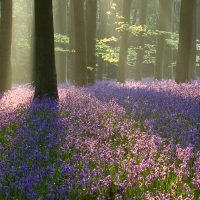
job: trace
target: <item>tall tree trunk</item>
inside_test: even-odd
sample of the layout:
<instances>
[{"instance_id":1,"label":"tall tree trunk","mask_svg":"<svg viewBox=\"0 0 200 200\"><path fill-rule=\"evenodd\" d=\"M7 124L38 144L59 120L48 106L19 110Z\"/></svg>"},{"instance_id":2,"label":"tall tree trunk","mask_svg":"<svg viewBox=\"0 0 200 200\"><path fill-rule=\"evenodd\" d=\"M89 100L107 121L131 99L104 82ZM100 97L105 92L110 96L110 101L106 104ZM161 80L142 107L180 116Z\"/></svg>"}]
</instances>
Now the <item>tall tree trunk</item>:
<instances>
[{"instance_id":1,"label":"tall tree trunk","mask_svg":"<svg viewBox=\"0 0 200 200\"><path fill-rule=\"evenodd\" d=\"M56 69L55 65L54 44L54 38L53 21L52 0L47 0L43 1L39 0L35 0L35 44L36 78L36 85L34 97L35 98L39 97L41 99L45 96L43 95L48 95L49 97L58 98L57 83Z\"/></svg>"},{"instance_id":2,"label":"tall tree trunk","mask_svg":"<svg viewBox=\"0 0 200 200\"><path fill-rule=\"evenodd\" d=\"M75 47L75 35L74 18L74 0L70 0L70 19L71 17L70 24L70 56L71 54L70 59L70 82L73 83L74 83L75 79L74 74L75 76L75 51L74 53Z\"/></svg>"},{"instance_id":3,"label":"tall tree trunk","mask_svg":"<svg viewBox=\"0 0 200 200\"><path fill-rule=\"evenodd\" d=\"M67 22L66 24L67 16L67 4L66 0L59 0L58 3L58 10L56 14L55 21L55 33L57 33L66 36L67 32ZM57 79L58 83L61 83L66 82L66 74L67 56L65 51L60 51L56 52L56 61ZM64 50L66 50L67 47L65 43L59 43L55 45Z\"/></svg>"},{"instance_id":4,"label":"tall tree trunk","mask_svg":"<svg viewBox=\"0 0 200 200\"><path fill-rule=\"evenodd\" d=\"M164 52L163 69L163 78L173 79L173 67L171 65L173 61L173 52L170 45L167 43L166 42ZM174 0L169 0L167 1L166 13L166 26L165 30L170 33L172 32L173 16ZM166 34L166 39L170 39L170 34Z\"/></svg>"},{"instance_id":5,"label":"tall tree trunk","mask_svg":"<svg viewBox=\"0 0 200 200\"><path fill-rule=\"evenodd\" d=\"M96 61L95 53L96 41L96 23L97 5L97 0L86 0L86 31L87 49L87 63L88 83L90 84L94 84L95 82Z\"/></svg>"},{"instance_id":6,"label":"tall tree trunk","mask_svg":"<svg viewBox=\"0 0 200 200\"><path fill-rule=\"evenodd\" d=\"M80 1L75 0L74 3L74 15L75 35L75 85L78 86L82 86L87 85L87 70L86 55L87 57L86 48L86 42L85 25L84 4L84 0L78 0Z\"/></svg>"},{"instance_id":7,"label":"tall tree trunk","mask_svg":"<svg viewBox=\"0 0 200 200\"><path fill-rule=\"evenodd\" d=\"M200 45L200 3L198 0L197 5L197 35L198 45ZM200 77L200 50L198 50L198 53L197 51L199 58L198 65L196 69L197 76Z\"/></svg>"},{"instance_id":8,"label":"tall tree trunk","mask_svg":"<svg viewBox=\"0 0 200 200\"><path fill-rule=\"evenodd\" d=\"M161 31L157 37L156 55L155 65L154 72L154 78L158 80L162 79L163 77L163 60L164 56L165 40L165 34L161 32L166 30L166 8L167 2L170 0L159 0L159 31Z\"/></svg>"},{"instance_id":9,"label":"tall tree trunk","mask_svg":"<svg viewBox=\"0 0 200 200\"><path fill-rule=\"evenodd\" d=\"M192 34L193 20L193 16L194 4L195 0L189 0L191 1L185 0L181 0L180 20L179 37L178 52L177 57L176 68L176 72L175 79L176 83L187 82L189 81L189 73L190 57L192 41Z\"/></svg>"},{"instance_id":10,"label":"tall tree trunk","mask_svg":"<svg viewBox=\"0 0 200 200\"><path fill-rule=\"evenodd\" d=\"M107 38L111 38L113 35L115 38L116 33L115 28L115 23L117 18L116 17L117 9L117 5L118 1L117 0L113 0L110 8L110 16L107 26ZM113 79L117 77L117 69L116 65L113 65L115 64L109 62L108 64L107 62L107 69L108 79ZM114 42L109 42L108 44L112 47L114 48L116 45L116 43Z\"/></svg>"},{"instance_id":11,"label":"tall tree trunk","mask_svg":"<svg viewBox=\"0 0 200 200\"><path fill-rule=\"evenodd\" d=\"M106 31L107 23L107 16L106 12L108 11L108 2L110 1L106 0L101 0L100 17L99 27L100 31L99 35L99 39L102 39L106 37L106 33L107 29ZM101 55L99 55L98 58L97 76L97 80L103 80L103 74L104 70L105 62Z\"/></svg>"},{"instance_id":12,"label":"tall tree trunk","mask_svg":"<svg viewBox=\"0 0 200 200\"><path fill-rule=\"evenodd\" d=\"M135 80L139 81L142 80L142 68L144 53L145 40L144 31L141 31L139 35L139 47L142 48L137 51L137 56L135 70ZM147 0L140 0L141 4L140 11L140 25L142 26L143 30L146 24L147 5Z\"/></svg>"},{"instance_id":13,"label":"tall tree trunk","mask_svg":"<svg viewBox=\"0 0 200 200\"><path fill-rule=\"evenodd\" d=\"M121 31L120 51L119 58L118 72L117 75L117 82L124 83L125 83L126 77L126 69L127 63L128 45L128 34L129 36L128 30L124 29L125 30ZM128 25L130 22L130 13L132 0L123 0L123 17L124 26Z\"/></svg>"},{"instance_id":14,"label":"tall tree trunk","mask_svg":"<svg viewBox=\"0 0 200 200\"><path fill-rule=\"evenodd\" d=\"M193 19L192 36L192 42L191 53L190 58L189 75L189 79L196 80L196 53L197 55L196 46L197 30L197 0L195 0L194 7L193 15Z\"/></svg>"},{"instance_id":15,"label":"tall tree trunk","mask_svg":"<svg viewBox=\"0 0 200 200\"><path fill-rule=\"evenodd\" d=\"M1 0L1 23L0 46L0 92L6 91L12 88L12 78L11 59L11 54L12 34L12 0Z\"/></svg>"}]
</instances>

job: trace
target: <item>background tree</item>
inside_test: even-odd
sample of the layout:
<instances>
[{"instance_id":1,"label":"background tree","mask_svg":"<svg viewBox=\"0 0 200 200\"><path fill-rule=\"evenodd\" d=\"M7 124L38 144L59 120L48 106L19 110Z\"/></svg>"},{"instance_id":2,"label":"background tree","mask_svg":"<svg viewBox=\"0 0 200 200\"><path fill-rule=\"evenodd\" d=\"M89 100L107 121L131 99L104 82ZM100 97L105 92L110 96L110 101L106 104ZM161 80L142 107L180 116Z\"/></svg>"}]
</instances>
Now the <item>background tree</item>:
<instances>
[{"instance_id":1,"label":"background tree","mask_svg":"<svg viewBox=\"0 0 200 200\"><path fill-rule=\"evenodd\" d=\"M128 28L130 21L130 16L131 4L132 0L124 0L123 3L123 14L124 30L121 31L120 51L119 56L119 62L117 76L117 82L124 83L125 83L126 77L126 70L127 62L128 44Z\"/></svg>"},{"instance_id":2,"label":"background tree","mask_svg":"<svg viewBox=\"0 0 200 200\"><path fill-rule=\"evenodd\" d=\"M12 0L1 0L1 13L0 40L0 92L2 92L11 89L12 85L12 78L11 59L11 53L12 33Z\"/></svg>"},{"instance_id":3,"label":"background tree","mask_svg":"<svg viewBox=\"0 0 200 200\"><path fill-rule=\"evenodd\" d=\"M36 85L34 97L34 98L38 97L43 99L44 95L48 95L49 97L58 98L57 83L56 69L55 65L54 44L54 38L53 21L52 0L47 0L43 1L39 0L35 0L35 53L36 75Z\"/></svg>"},{"instance_id":4,"label":"background tree","mask_svg":"<svg viewBox=\"0 0 200 200\"><path fill-rule=\"evenodd\" d=\"M167 42L165 41L164 55L163 66L163 78L167 78L169 79L173 78L173 68L172 64L173 60L173 53L171 45ZM165 19L166 17L166 24L165 31L168 33L165 36L165 40L169 40L171 37L172 30L173 24L173 16L174 0L168 0L166 3L166 9L165 7L166 13Z\"/></svg>"},{"instance_id":5,"label":"background tree","mask_svg":"<svg viewBox=\"0 0 200 200\"><path fill-rule=\"evenodd\" d=\"M95 82L96 64L95 50L96 44L96 24L97 4L97 0L86 0L86 32L87 50L87 64L88 82L90 84L94 84Z\"/></svg>"},{"instance_id":6,"label":"background tree","mask_svg":"<svg viewBox=\"0 0 200 200\"><path fill-rule=\"evenodd\" d=\"M60 41L55 43L56 46L58 50L56 51L55 56L56 63L57 79L58 83L61 83L66 82L67 60L67 55L66 51L67 47L66 43L62 40ZM65 37L67 34L67 0L59 0L57 5L58 7L55 14L54 32L60 36L61 38L65 38Z\"/></svg>"},{"instance_id":7,"label":"background tree","mask_svg":"<svg viewBox=\"0 0 200 200\"><path fill-rule=\"evenodd\" d=\"M75 0L74 3L74 15L75 35L75 76L74 74L75 84L76 86L80 86L87 85L88 81L87 80L87 65L86 61L87 61L86 55L87 57L86 48L86 40L85 27L84 0L77 1Z\"/></svg>"},{"instance_id":8,"label":"background tree","mask_svg":"<svg viewBox=\"0 0 200 200\"><path fill-rule=\"evenodd\" d=\"M159 80L163 78L163 60L164 56L165 38L165 33L161 32L164 31L166 31L166 12L167 2L170 0L159 0L159 23L159 29L158 27L159 33L157 37L156 55L155 61L154 76L155 79Z\"/></svg>"},{"instance_id":9,"label":"background tree","mask_svg":"<svg viewBox=\"0 0 200 200\"><path fill-rule=\"evenodd\" d=\"M142 80L142 68L144 52L145 40L144 31L141 31L139 35L139 49L137 51L137 56L135 70L135 80L140 81L138 80ZM141 0L140 3L141 3L140 10L140 24L144 30L146 23L147 6L147 0Z\"/></svg>"},{"instance_id":10,"label":"background tree","mask_svg":"<svg viewBox=\"0 0 200 200\"><path fill-rule=\"evenodd\" d=\"M106 36L107 29L106 31L107 23L107 13L109 6L109 1L107 0L101 0L100 7L100 11L99 16L100 14L99 29L99 35L98 39L104 39ZM105 63L103 57L102 59L102 55L99 55L98 58L97 76L97 80L103 80L103 76Z\"/></svg>"},{"instance_id":11,"label":"background tree","mask_svg":"<svg viewBox=\"0 0 200 200\"><path fill-rule=\"evenodd\" d=\"M191 1L185 0L181 0L180 20L179 42L178 47L178 52L176 66L176 72L175 79L176 83L186 82L190 81L189 76L189 71L190 57L192 41L192 34L193 20L193 16L194 4L195 0L189 0Z\"/></svg>"}]
</instances>

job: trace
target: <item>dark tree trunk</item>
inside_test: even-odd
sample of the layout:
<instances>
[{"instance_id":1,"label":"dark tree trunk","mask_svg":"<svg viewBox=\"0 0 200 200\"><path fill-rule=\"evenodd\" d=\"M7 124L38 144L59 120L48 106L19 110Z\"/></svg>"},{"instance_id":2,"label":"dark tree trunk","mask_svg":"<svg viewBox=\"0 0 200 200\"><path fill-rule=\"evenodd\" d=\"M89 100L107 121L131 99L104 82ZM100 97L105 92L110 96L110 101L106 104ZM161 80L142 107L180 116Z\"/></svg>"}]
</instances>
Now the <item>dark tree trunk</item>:
<instances>
[{"instance_id":1,"label":"dark tree trunk","mask_svg":"<svg viewBox=\"0 0 200 200\"><path fill-rule=\"evenodd\" d=\"M189 78L189 73L190 57L192 41L192 34L193 20L193 16L194 4L195 0L189 0L191 1L185 0L181 0L180 20L179 37L178 52L177 56L176 69L176 74L175 79L176 83L181 83L190 81Z\"/></svg>"},{"instance_id":2,"label":"dark tree trunk","mask_svg":"<svg viewBox=\"0 0 200 200\"><path fill-rule=\"evenodd\" d=\"M86 31L87 49L87 63L88 83L90 84L94 84L95 82L96 61L95 53L96 41L96 23L97 5L97 0L86 0Z\"/></svg>"},{"instance_id":3,"label":"dark tree trunk","mask_svg":"<svg viewBox=\"0 0 200 200\"><path fill-rule=\"evenodd\" d=\"M53 19L52 4L52 0L47 0L43 1L39 0L35 0L35 53L36 75L36 86L35 91L34 98L38 97L41 99L45 96L43 95L48 95L49 97L58 98L57 83L56 69L55 65L54 44L54 40Z\"/></svg>"},{"instance_id":4,"label":"dark tree trunk","mask_svg":"<svg viewBox=\"0 0 200 200\"><path fill-rule=\"evenodd\" d=\"M12 78L11 59L11 53L12 33L12 0L1 0L1 23L0 46L0 92L6 91L12 88Z\"/></svg>"},{"instance_id":5,"label":"dark tree trunk","mask_svg":"<svg viewBox=\"0 0 200 200\"><path fill-rule=\"evenodd\" d=\"M170 45L166 43L165 46L164 52L163 69L163 78L167 78L169 79L173 78L173 67L171 65L173 61L173 52ZM165 9L166 9L166 26L165 30L170 33L172 32L173 16L174 0L168 0L167 5ZM170 34L167 33L165 38L168 39L172 38L171 37Z\"/></svg>"},{"instance_id":6,"label":"dark tree trunk","mask_svg":"<svg viewBox=\"0 0 200 200\"><path fill-rule=\"evenodd\" d=\"M161 32L157 37L156 55L155 65L154 74L154 78L158 80L159 80L163 78L163 60L164 56L165 40L165 34ZM159 31L165 31L166 27L166 8L167 2L170 0L159 0Z\"/></svg>"},{"instance_id":7,"label":"dark tree trunk","mask_svg":"<svg viewBox=\"0 0 200 200\"><path fill-rule=\"evenodd\" d=\"M135 71L135 80L139 81L142 80L142 68L144 53L145 37L143 34L144 34L144 31L141 31L139 35L139 47L142 48L137 51L137 55ZM140 26L141 24L142 28L144 28L146 24L147 5L147 0L140 0L141 4L140 11Z\"/></svg>"},{"instance_id":8,"label":"dark tree trunk","mask_svg":"<svg viewBox=\"0 0 200 200\"><path fill-rule=\"evenodd\" d=\"M75 35L75 77L75 85L78 86L82 86L87 85L87 66L86 59L87 61L86 55L87 57L86 48L86 40L85 27L84 0L78 0L80 1L75 0L74 3L74 15Z\"/></svg>"},{"instance_id":9,"label":"dark tree trunk","mask_svg":"<svg viewBox=\"0 0 200 200\"><path fill-rule=\"evenodd\" d=\"M128 45L128 35L129 35L127 30L126 29L122 31L121 32L120 50L119 59L119 61L117 77L117 82L124 83L125 83L126 77L126 69L127 63ZM124 25L126 25L130 23L130 13L132 0L124 0L123 3L123 14L124 20L123 18Z\"/></svg>"}]
</instances>

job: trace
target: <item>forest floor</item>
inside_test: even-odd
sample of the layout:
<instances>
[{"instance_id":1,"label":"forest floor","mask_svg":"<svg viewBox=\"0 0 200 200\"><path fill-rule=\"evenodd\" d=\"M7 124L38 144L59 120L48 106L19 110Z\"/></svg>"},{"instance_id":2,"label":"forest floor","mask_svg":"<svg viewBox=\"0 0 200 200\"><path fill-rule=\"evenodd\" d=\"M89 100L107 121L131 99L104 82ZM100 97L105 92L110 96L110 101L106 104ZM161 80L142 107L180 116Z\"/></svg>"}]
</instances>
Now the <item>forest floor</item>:
<instances>
[{"instance_id":1,"label":"forest floor","mask_svg":"<svg viewBox=\"0 0 200 200\"><path fill-rule=\"evenodd\" d=\"M161 199L165 200L170 199L179 200L184 199L199 200L200 194L200 80L194 81L190 84L177 84L172 80L153 81L152 79L145 79L141 82L136 82L129 80L124 84L120 84L113 81L107 81L97 82L94 86L76 87L66 83L58 86L59 102L52 101L48 98L41 101L37 99L33 101L34 88L27 85L18 86L14 85L13 89L5 93L0 98L0 199L18 200L31 199L44 200L48 199L93 200L113 199L120 200Z\"/></svg>"}]
</instances>

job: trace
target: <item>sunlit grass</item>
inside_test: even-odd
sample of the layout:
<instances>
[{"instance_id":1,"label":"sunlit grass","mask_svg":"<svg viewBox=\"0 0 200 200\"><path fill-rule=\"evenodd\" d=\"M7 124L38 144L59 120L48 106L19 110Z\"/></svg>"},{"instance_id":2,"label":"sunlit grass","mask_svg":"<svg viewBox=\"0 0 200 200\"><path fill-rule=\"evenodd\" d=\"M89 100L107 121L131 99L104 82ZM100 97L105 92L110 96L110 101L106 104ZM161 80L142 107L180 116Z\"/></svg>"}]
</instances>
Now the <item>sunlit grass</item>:
<instances>
[{"instance_id":1,"label":"sunlit grass","mask_svg":"<svg viewBox=\"0 0 200 200\"><path fill-rule=\"evenodd\" d=\"M42 101L31 101L33 96L33 87L20 87L6 93L0 101L0 199L107 199L196 199L200 197L200 153L199 149L200 135L198 127L200 114L200 99L199 95L200 85L197 81L191 84L176 85L173 81L158 81L150 83L128 82L123 85L110 81L106 82L99 82L93 86L78 88L68 85L59 86L60 103L53 102L47 98Z\"/></svg>"}]
</instances>

